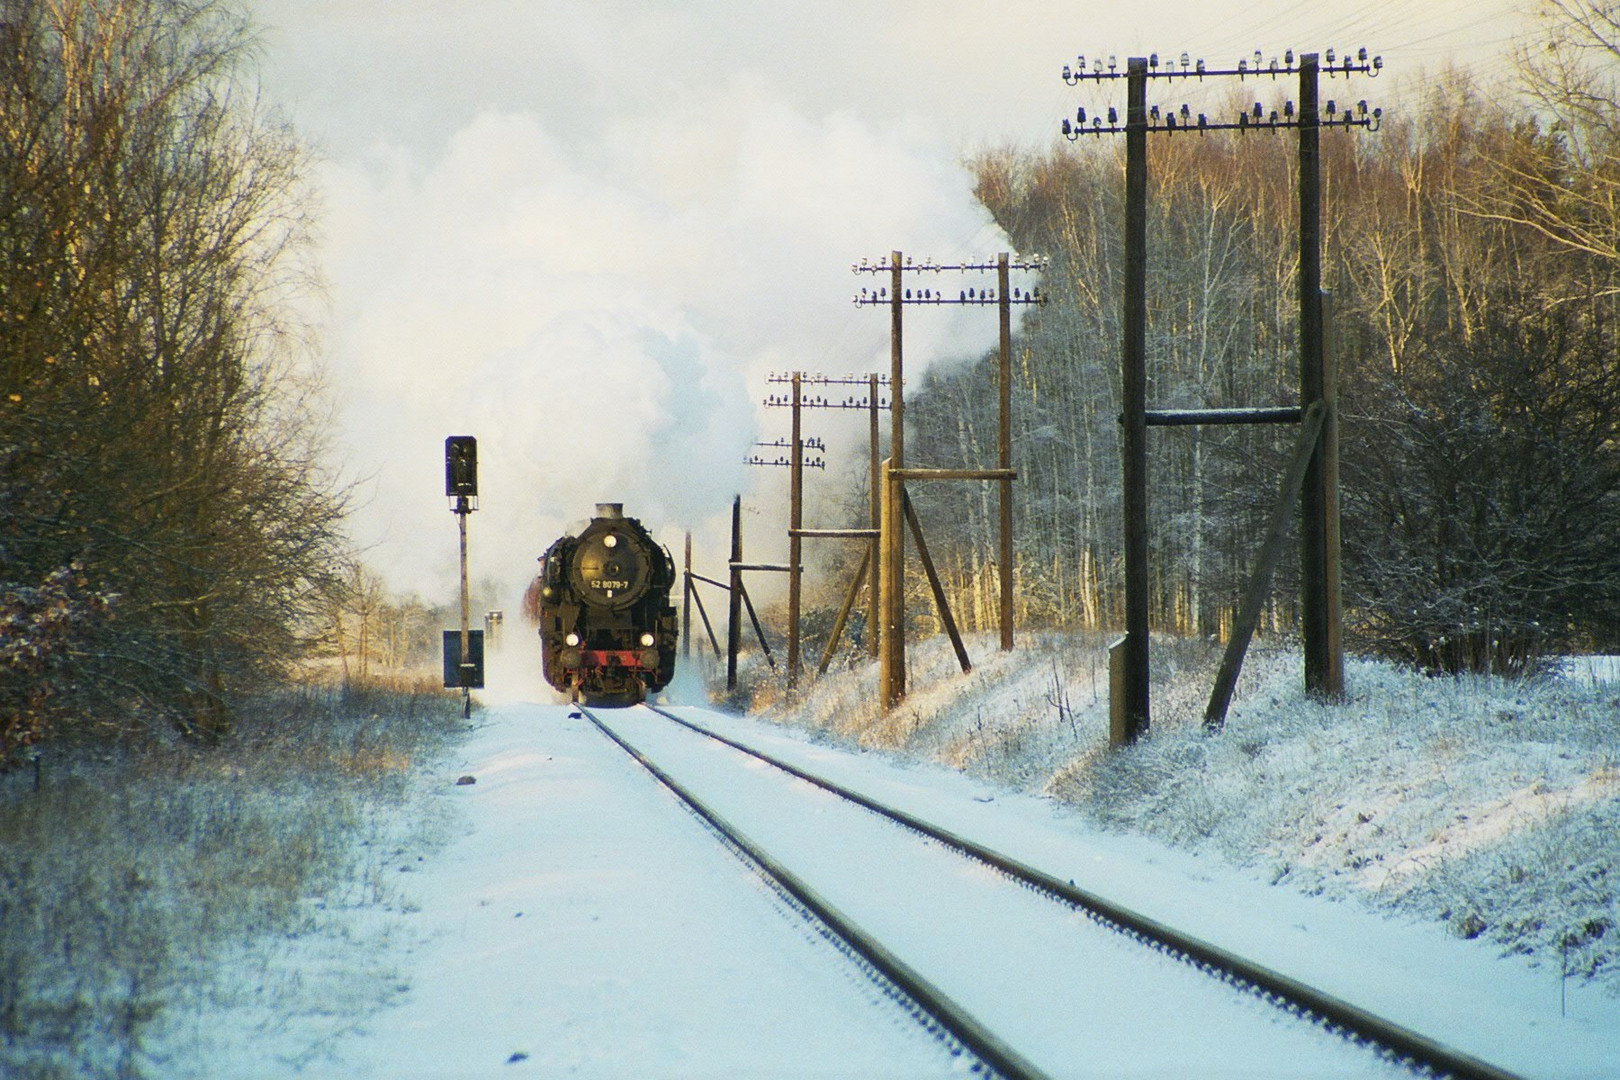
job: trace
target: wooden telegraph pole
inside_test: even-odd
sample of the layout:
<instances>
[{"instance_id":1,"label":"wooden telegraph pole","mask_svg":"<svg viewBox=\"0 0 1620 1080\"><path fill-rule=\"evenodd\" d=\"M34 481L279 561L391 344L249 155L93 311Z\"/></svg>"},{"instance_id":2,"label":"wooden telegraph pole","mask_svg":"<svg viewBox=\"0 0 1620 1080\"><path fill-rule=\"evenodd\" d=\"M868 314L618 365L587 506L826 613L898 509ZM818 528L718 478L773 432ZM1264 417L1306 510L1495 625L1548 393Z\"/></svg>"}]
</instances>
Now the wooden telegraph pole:
<instances>
[{"instance_id":1,"label":"wooden telegraph pole","mask_svg":"<svg viewBox=\"0 0 1620 1080\"><path fill-rule=\"evenodd\" d=\"M1005 472L1011 472L1011 297L1009 255L1004 252L999 254L997 261L999 309L999 346L998 385L999 394L998 467ZM1012 504L1012 480L1010 476L1000 482L999 526L1000 646L1003 651L1011 651L1014 643L1013 634L1014 603L1013 595Z\"/></svg>"},{"instance_id":2,"label":"wooden telegraph pole","mask_svg":"<svg viewBox=\"0 0 1620 1080\"><path fill-rule=\"evenodd\" d=\"M732 510L730 560L729 558L728 596L727 689L734 690L737 684L738 656L741 638L742 598L742 550L740 494L734 498Z\"/></svg>"},{"instance_id":3,"label":"wooden telegraph pole","mask_svg":"<svg viewBox=\"0 0 1620 1080\"><path fill-rule=\"evenodd\" d=\"M869 376L868 389L869 449L869 527L875 531L880 531L882 508L882 479L879 434L879 375L874 373ZM879 655L880 591L881 558L877 539L872 539L869 550L871 581L868 604L868 621L865 634L869 653L875 657Z\"/></svg>"},{"instance_id":4,"label":"wooden telegraph pole","mask_svg":"<svg viewBox=\"0 0 1620 1080\"><path fill-rule=\"evenodd\" d=\"M800 660L799 628L802 594L802 547L803 491L802 376L798 371L791 375L791 442L792 462L790 474L789 559L788 565L789 585L788 608L787 683L790 689L797 684Z\"/></svg>"},{"instance_id":5,"label":"wooden telegraph pole","mask_svg":"<svg viewBox=\"0 0 1620 1080\"><path fill-rule=\"evenodd\" d=\"M1046 264L1039 256L1013 263L1004 252L994 262L914 265L895 250L887 261L891 285L884 291L863 290L854 298L858 305L888 304L891 315L891 363L890 386L891 434L889 458L875 467L877 499L874 507L878 525L878 613L881 698L885 710L894 707L905 695L904 532L910 525L939 607L941 621L951 636L966 671L968 664L936 574L928 561L920 527L910 506L904 484L910 480L953 479L995 480L1001 483L999 563L1001 592L1000 611L1002 649L1013 648L1013 580L1011 483L1016 474L1011 468L1011 305L1043 302L1037 290L1020 291L1010 287L1010 270L1039 271ZM1000 307L998 468L994 469L936 470L906 468L904 456L903 352L903 307L907 304L993 304ZM950 271L997 272L997 289L962 290L954 298L937 289L905 289L903 273L937 273ZM863 262L854 271L878 273L883 267Z\"/></svg>"},{"instance_id":6,"label":"wooden telegraph pole","mask_svg":"<svg viewBox=\"0 0 1620 1080\"><path fill-rule=\"evenodd\" d=\"M903 585L904 537L899 524L898 498L904 495L903 487L895 489L885 474L880 529L879 579L882 591L880 631L880 695L885 712L896 706L906 693L905 648L905 602ZM904 468L903 305L902 253L896 249L890 255L891 337L890 404L891 410L890 452L887 464L890 470Z\"/></svg>"},{"instance_id":7,"label":"wooden telegraph pole","mask_svg":"<svg viewBox=\"0 0 1620 1080\"><path fill-rule=\"evenodd\" d=\"M1122 714L1124 740L1131 743L1147 733L1150 721L1149 675L1148 518L1146 419L1146 258L1147 178L1146 140L1148 115L1146 105L1147 61L1143 58L1130 58L1127 68L1125 271L1122 356L1123 411L1122 425L1125 603L1126 634L1121 661L1123 701L1113 704Z\"/></svg>"},{"instance_id":8,"label":"wooden telegraph pole","mask_svg":"<svg viewBox=\"0 0 1620 1080\"><path fill-rule=\"evenodd\" d=\"M1339 558L1336 540L1338 505L1336 388L1329 383L1321 284L1321 176L1318 102L1319 56L1311 52L1300 57L1299 182L1299 236L1300 374L1301 400L1305 407L1320 401L1324 406L1323 431L1307 464L1301 495L1301 614L1306 689L1312 696L1336 700L1344 696Z\"/></svg>"},{"instance_id":9,"label":"wooden telegraph pole","mask_svg":"<svg viewBox=\"0 0 1620 1080\"><path fill-rule=\"evenodd\" d=\"M1274 59L1262 70L1260 53L1228 70L1209 70L1202 60L1160 67L1157 55L1127 61L1127 119L1121 128L1114 110L1088 121L1084 108L1062 125L1066 137L1123 133L1126 137L1126 256L1122 346L1126 633L1111 684L1118 742L1130 742L1147 731L1149 722L1146 427L1203 424L1293 423L1302 425L1302 437L1256 565L1206 715L1206 726L1219 727L1277 557L1288 506L1298 497L1301 514L1302 606L1306 690L1314 696L1336 699L1344 694L1339 555L1336 376L1325 330L1324 299L1320 281L1320 127L1377 128L1382 110L1368 112L1366 101L1340 112L1331 100L1324 119L1319 108L1318 82L1321 65L1317 53L1301 54L1297 67L1291 49L1282 63ZM1147 133L1277 130L1298 129L1299 203L1300 405L1294 407L1150 411L1145 399ZM1178 112L1147 107L1146 88L1149 79L1276 76L1298 73L1301 99L1297 119L1293 101L1267 118L1260 102L1231 122L1212 122L1183 104ZM1327 70L1345 76L1379 74L1383 62L1361 50L1336 66L1332 50L1327 53ZM1067 83L1120 78L1111 58L1106 72L1099 60L1089 71L1082 55L1076 68L1063 68Z\"/></svg>"},{"instance_id":10,"label":"wooden telegraph pole","mask_svg":"<svg viewBox=\"0 0 1620 1080\"><path fill-rule=\"evenodd\" d=\"M684 556L682 638L682 660L690 658L691 615L692 598L695 585L692 576L692 534L688 531L685 535Z\"/></svg>"}]
</instances>

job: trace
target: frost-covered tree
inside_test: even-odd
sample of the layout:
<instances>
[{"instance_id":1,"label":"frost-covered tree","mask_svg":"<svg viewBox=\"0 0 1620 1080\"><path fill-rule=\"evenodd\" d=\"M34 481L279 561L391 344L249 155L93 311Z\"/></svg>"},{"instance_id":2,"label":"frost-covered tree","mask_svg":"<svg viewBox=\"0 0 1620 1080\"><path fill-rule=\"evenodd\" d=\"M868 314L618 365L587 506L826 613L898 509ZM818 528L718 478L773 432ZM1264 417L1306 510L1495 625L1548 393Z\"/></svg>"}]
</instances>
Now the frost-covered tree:
<instances>
[{"instance_id":1,"label":"frost-covered tree","mask_svg":"<svg viewBox=\"0 0 1620 1080\"><path fill-rule=\"evenodd\" d=\"M1602 250L1553 235L1534 219L1484 210L1524 203L1526 176L1549 192L1604 190L1594 124L1579 155L1535 113L1481 99L1464 72L1429 78L1371 134L1324 134L1324 286L1333 291L1341 391L1346 605L1352 644L1432 670L1524 671L1544 649L1620 642L1620 563L1610 538L1620 532L1620 364L1615 339L1617 263ZM979 197L1021 251L1052 254L1043 288L1051 300L1019 327L1014 430L1021 618L1071 625L1117 624L1119 608L1119 352L1121 184L1117 145L1089 142L1048 153L997 151L976 160ZM1262 134L1149 140L1148 398L1152 407L1277 405L1297 402L1296 199L1292 141ZM1276 429L1154 429L1149 438L1151 610L1155 630L1222 634L1249 570L1291 438ZM982 465L994 432L993 362L987 359L927 379L907 403L916 463ZM992 527L977 504L925 490L917 501L944 500L936 560L956 567L957 609L973 612ZM1284 561L1269 614L1273 628L1291 625L1294 568Z\"/></svg>"},{"instance_id":2,"label":"frost-covered tree","mask_svg":"<svg viewBox=\"0 0 1620 1080\"><path fill-rule=\"evenodd\" d=\"M292 654L300 624L334 550L341 501L319 466L309 382L299 374L300 338L288 304L302 287L308 199L299 181L306 157L289 131L266 116L242 86L251 39L245 20L213 0L4 0L0 13L0 487L0 580L36 586L74 563L91 591L118 593L116 617L99 625L74 651L71 666L77 707L163 719L204 737L223 729L232 697Z\"/></svg>"}]
</instances>

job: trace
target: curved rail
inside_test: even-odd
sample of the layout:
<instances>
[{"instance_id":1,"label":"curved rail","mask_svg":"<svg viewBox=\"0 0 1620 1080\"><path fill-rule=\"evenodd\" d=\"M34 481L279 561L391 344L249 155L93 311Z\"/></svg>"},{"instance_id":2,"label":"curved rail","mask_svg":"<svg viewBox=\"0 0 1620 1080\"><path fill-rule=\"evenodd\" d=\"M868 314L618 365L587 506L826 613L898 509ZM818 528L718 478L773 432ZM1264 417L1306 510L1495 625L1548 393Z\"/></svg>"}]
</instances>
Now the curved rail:
<instances>
[{"instance_id":1,"label":"curved rail","mask_svg":"<svg viewBox=\"0 0 1620 1080\"><path fill-rule=\"evenodd\" d=\"M587 708L579 705L577 710L717 832L754 862L761 870L825 924L857 954L913 1000L918 1007L993 1070L1008 1080L1051 1080L1049 1075L1028 1061L970 1013L871 936L805 882L615 732ZM659 709L660 714L678 720Z\"/></svg>"},{"instance_id":2,"label":"curved rail","mask_svg":"<svg viewBox=\"0 0 1620 1080\"><path fill-rule=\"evenodd\" d=\"M1104 921L1206 968L1316 1016L1368 1042L1387 1049L1436 1074L1463 1080L1523 1080L1517 1075L1455 1049L1309 985L1184 932L990 848L770 755L654 705L648 709L694 732L728 746L941 843L1033 887L1054 895Z\"/></svg>"}]
</instances>

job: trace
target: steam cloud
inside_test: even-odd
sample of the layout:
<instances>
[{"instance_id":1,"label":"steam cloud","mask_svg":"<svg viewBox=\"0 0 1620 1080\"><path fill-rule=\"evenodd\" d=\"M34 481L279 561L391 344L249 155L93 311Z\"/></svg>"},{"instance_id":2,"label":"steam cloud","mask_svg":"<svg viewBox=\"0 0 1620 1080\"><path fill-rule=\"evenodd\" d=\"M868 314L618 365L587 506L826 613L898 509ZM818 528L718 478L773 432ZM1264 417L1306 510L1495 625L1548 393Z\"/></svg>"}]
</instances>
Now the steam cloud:
<instances>
[{"instance_id":1,"label":"steam cloud","mask_svg":"<svg viewBox=\"0 0 1620 1080\"><path fill-rule=\"evenodd\" d=\"M787 415L760 407L770 371L888 371L887 312L854 308L852 262L897 248L937 257L998 251L1006 243L971 196L971 180L952 152L914 126L876 130L846 115L812 119L753 94L728 111L664 120L655 140L609 137L595 150L569 148L526 112L479 113L421 170L403 149L325 167L326 264L336 302L333 355L349 451L368 481L356 525L370 562L397 587L446 598L456 579L455 527L442 494L442 443L449 433L479 437L481 511L471 519L473 573L520 591L543 548L601 501L620 501L673 549L688 529L710 562L724 559L731 495L759 496L766 513L751 523L750 547L768 548L785 529L784 470L749 469L741 463L755 442L787 433ZM979 309L922 309L907 325L908 375L939 355L962 355L991 346L996 324ZM810 484L838 485L865 449L845 442Z\"/></svg>"},{"instance_id":2,"label":"steam cloud","mask_svg":"<svg viewBox=\"0 0 1620 1080\"><path fill-rule=\"evenodd\" d=\"M673 548L690 528L706 569L720 568L731 494L744 493L750 557L783 554L785 470L742 467L751 443L786 434L786 415L759 407L770 371L887 371L887 320L881 310L852 308L850 263L898 249L943 260L986 256L1007 246L973 199L962 156L983 145L1046 146L1081 98L1057 78L1076 51L1117 51L1121 57L1184 47L1223 63L1256 49L1369 45L1401 72L1453 55L1498 55L1513 21L1509 0L1442 0L1357 14L1312 4L1277 13L1225 1L1193 11L1172 0L1082 11L1057 0L930 0L928 4L703 2L478 0L452 5L389 5L376 0L249 0L270 32L265 51L269 95L333 153L325 172L325 262L335 309L330 353L351 467L370 481L354 528L393 587L444 600L455 590L455 540L440 481L443 436L470 433L480 438L482 509L472 520L473 572L521 589L543 547L602 500L620 501ZM978 309L921 309L906 322L907 371L990 346L995 322ZM810 474L812 503L859 467L858 425L812 413L830 445L827 472Z\"/></svg>"}]
</instances>

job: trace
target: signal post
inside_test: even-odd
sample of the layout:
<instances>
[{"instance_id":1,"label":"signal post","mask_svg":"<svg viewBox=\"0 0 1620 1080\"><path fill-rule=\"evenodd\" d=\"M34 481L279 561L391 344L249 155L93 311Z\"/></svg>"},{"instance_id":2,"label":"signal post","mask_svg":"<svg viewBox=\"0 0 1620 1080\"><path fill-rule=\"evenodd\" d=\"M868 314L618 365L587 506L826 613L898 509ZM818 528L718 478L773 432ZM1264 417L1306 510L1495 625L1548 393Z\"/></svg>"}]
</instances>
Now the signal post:
<instances>
[{"instance_id":1,"label":"signal post","mask_svg":"<svg viewBox=\"0 0 1620 1080\"><path fill-rule=\"evenodd\" d=\"M444 635L444 671L446 688L460 687L462 692L462 717L470 718L470 689L484 686L483 655L484 631L470 629L470 600L468 570L467 518L477 507L477 471L476 438L472 436L450 436L445 439L445 493L458 520L460 588L460 631L447 631Z\"/></svg>"}]
</instances>

